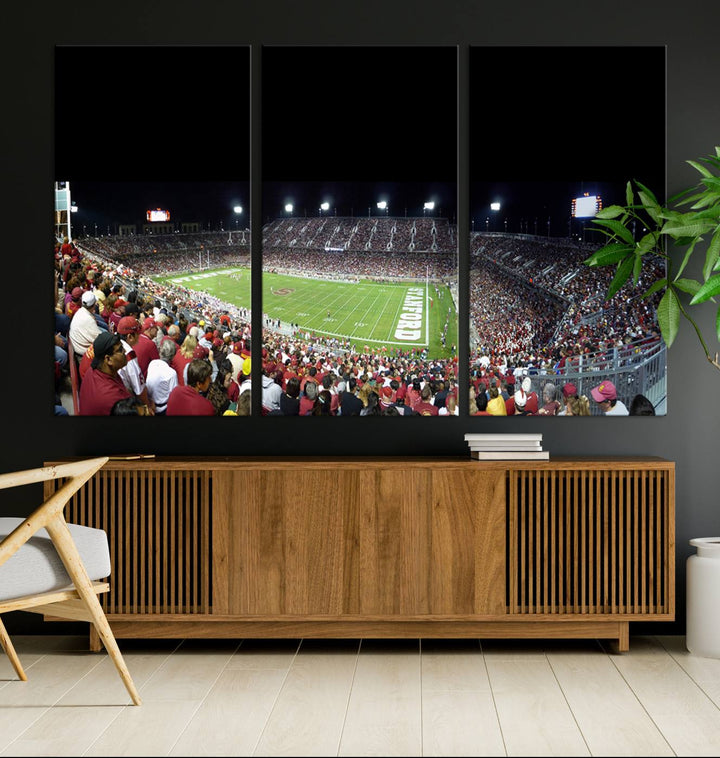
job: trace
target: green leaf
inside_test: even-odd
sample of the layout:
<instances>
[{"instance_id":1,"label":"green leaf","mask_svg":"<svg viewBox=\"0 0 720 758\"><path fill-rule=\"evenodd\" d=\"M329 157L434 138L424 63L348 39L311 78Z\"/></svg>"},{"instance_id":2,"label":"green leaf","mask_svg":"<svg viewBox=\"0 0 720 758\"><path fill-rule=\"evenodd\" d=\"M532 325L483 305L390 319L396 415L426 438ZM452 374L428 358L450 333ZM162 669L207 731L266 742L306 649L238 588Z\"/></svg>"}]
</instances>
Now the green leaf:
<instances>
[{"instance_id":1,"label":"green leaf","mask_svg":"<svg viewBox=\"0 0 720 758\"><path fill-rule=\"evenodd\" d=\"M632 188L632 184L629 180L626 185L626 203L629 207L632 205L634 200Z\"/></svg>"},{"instance_id":2,"label":"green leaf","mask_svg":"<svg viewBox=\"0 0 720 758\"><path fill-rule=\"evenodd\" d=\"M635 255L630 255L622 262L618 264L617 270L606 295L606 299L610 300L627 281L631 274L632 273L635 259Z\"/></svg>"},{"instance_id":3,"label":"green leaf","mask_svg":"<svg viewBox=\"0 0 720 758\"><path fill-rule=\"evenodd\" d=\"M708 279L701 287L690 302L691 305L695 305L710 299L716 295L720 294L720 273Z\"/></svg>"},{"instance_id":4,"label":"green leaf","mask_svg":"<svg viewBox=\"0 0 720 758\"><path fill-rule=\"evenodd\" d=\"M675 277L675 279L679 278L681 275L690 259L698 240L692 240L689 247L684 256L683 260Z\"/></svg>"},{"instance_id":5,"label":"green leaf","mask_svg":"<svg viewBox=\"0 0 720 758\"><path fill-rule=\"evenodd\" d=\"M707 249L705 263L703 269L703 277L706 282L710 277L712 272L717 265L720 258L720 226L715 232Z\"/></svg>"},{"instance_id":6,"label":"green leaf","mask_svg":"<svg viewBox=\"0 0 720 758\"><path fill-rule=\"evenodd\" d=\"M654 233L648 233L641 238L636 247L636 254L642 255L654 249L659 244Z\"/></svg>"},{"instance_id":7,"label":"green leaf","mask_svg":"<svg viewBox=\"0 0 720 758\"><path fill-rule=\"evenodd\" d=\"M616 263L620 261L633 251L633 246L620 243L611 243L600 248L583 262L590 267L603 266Z\"/></svg>"},{"instance_id":8,"label":"green leaf","mask_svg":"<svg viewBox=\"0 0 720 758\"><path fill-rule=\"evenodd\" d=\"M632 234L622 223L612 220L599 220L595 217L594 223L609 228L617 237L632 245L634 242Z\"/></svg>"},{"instance_id":9,"label":"green leaf","mask_svg":"<svg viewBox=\"0 0 720 758\"><path fill-rule=\"evenodd\" d=\"M664 278L653 283L642 296L642 299L646 299L654 294L661 289L668 285L668 278Z\"/></svg>"},{"instance_id":10,"label":"green leaf","mask_svg":"<svg viewBox=\"0 0 720 758\"><path fill-rule=\"evenodd\" d=\"M699 237L714 226L713 222L702 220L686 220L682 222L668 221L663 227L660 233L666 234L675 238L684 236Z\"/></svg>"},{"instance_id":11,"label":"green leaf","mask_svg":"<svg viewBox=\"0 0 720 758\"><path fill-rule=\"evenodd\" d=\"M702 184L703 184L709 189L715 188L716 189L720 189L720 178L713 175L702 180Z\"/></svg>"},{"instance_id":12,"label":"green leaf","mask_svg":"<svg viewBox=\"0 0 720 758\"><path fill-rule=\"evenodd\" d=\"M657 314L661 333L668 348L672 345L679 329L680 313L680 305L676 294L672 288L668 288L658 305Z\"/></svg>"},{"instance_id":13,"label":"green leaf","mask_svg":"<svg viewBox=\"0 0 720 758\"><path fill-rule=\"evenodd\" d=\"M707 168L701 164L696 161L692 160L687 160L686 162L693 167L705 177L712 177L713 175L711 171Z\"/></svg>"},{"instance_id":14,"label":"green leaf","mask_svg":"<svg viewBox=\"0 0 720 758\"><path fill-rule=\"evenodd\" d=\"M642 258L641 254L636 254L634 259L633 270L633 283L637 286L642 268Z\"/></svg>"},{"instance_id":15,"label":"green leaf","mask_svg":"<svg viewBox=\"0 0 720 758\"><path fill-rule=\"evenodd\" d=\"M680 205L686 205L697 200L702 199L706 197L706 192L703 190L694 192L693 194L689 194L692 190L687 190L682 194L683 200L677 204ZM680 198L677 195L676 198Z\"/></svg>"},{"instance_id":16,"label":"green leaf","mask_svg":"<svg viewBox=\"0 0 720 758\"><path fill-rule=\"evenodd\" d=\"M674 286L684 292L694 296L700 288L701 286L700 282L692 279L683 278L681 279L676 279L674 282Z\"/></svg>"},{"instance_id":17,"label":"green leaf","mask_svg":"<svg viewBox=\"0 0 720 758\"><path fill-rule=\"evenodd\" d=\"M661 208L654 194L646 187L639 182L636 183L640 189L639 193L639 197L644 209L656 224L660 224L662 216L661 215Z\"/></svg>"},{"instance_id":18,"label":"green leaf","mask_svg":"<svg viewBox=\"0 0 720 758\"><path fill-rule=\"evenodd\" d=\"M720 341L720 306L716 317L716 333L718 341Z\"/></svg>"},{"instance_id":19,"label":"green leaf","mask_svg":"<svg viewBox=\"0 0 720 758\"><path fill-rule=\"evenodd\" d=\"M642 192L644 194L649 198L653 205L659 205L659 204L655 195L650 189L638 181L636 179L636 183L638 187Z\"/></svg>"},{"instance_id":20,"label":"green leaf","mask_svg":"<svg viewBox=\"0 0 720 758\"><path fill-rule=\"evenodd\" d=\"M691 206L691 210L698 210L704 208L710 207L712 210L720 199L720 194L716 192L706 192L698 194L699 200Z\"/></svg>"},{"instance_id":21,"label":"green leaf","mask_svg":"<svg viewBox=\"0 0 720 758\"><path fill-rule=\"evenodd\" d=\"M593 218L602 218L606 219L609 218L611 219L616 218L621 215L625 212L625 208L621 206L617 205L612 205L604 208L597 212L596 216Z\"/></svg>"}]
</instances>

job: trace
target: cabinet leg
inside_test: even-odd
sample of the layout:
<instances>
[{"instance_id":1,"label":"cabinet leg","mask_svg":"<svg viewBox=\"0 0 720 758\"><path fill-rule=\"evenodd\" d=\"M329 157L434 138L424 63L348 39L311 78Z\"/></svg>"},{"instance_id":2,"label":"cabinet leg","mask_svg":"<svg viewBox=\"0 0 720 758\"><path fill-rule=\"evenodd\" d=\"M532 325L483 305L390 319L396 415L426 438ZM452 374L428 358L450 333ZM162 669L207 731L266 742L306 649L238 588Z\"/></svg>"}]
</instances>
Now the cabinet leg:
<instances>
[{"instance_id":1,"label":"cabinet leg","mask_svg":"<svg viewBox=\"0 0 720 758\"><path fill-rule=\"evenodd\" d=\"M609 640L609 646L612 653L615 654L624 653L629 651L629 622L620 622L617 624L618 630L618 638Z\"/></svg>"}]
</instances>

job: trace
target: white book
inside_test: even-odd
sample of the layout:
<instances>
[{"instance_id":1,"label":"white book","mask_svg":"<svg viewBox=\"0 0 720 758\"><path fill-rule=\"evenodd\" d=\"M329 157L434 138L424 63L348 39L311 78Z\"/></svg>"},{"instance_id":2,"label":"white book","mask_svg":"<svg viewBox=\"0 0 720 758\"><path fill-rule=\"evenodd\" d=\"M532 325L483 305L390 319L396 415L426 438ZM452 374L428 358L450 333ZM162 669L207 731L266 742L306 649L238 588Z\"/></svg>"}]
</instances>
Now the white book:
<instances>
[{"instance_id":1,"label":"white book","mask_svg":"<svg viewBox=\"0 0 720 758\"><path fill-rule=\"evenodd\" d=\"M484 434L466 433L463 438L467 441L481 442L488 441L497 441L501 442L512 441L542 441L542 433L512 434Z\"/></svg>"},{"instance_id":2,"label":"white book","mask_svg":"<svg viewBox=\"0 0 720 758\"><path fill-rule=\"evenodd\" d=\"M517 442L499 443L470 443L468 448L472 451L492 450L533 451L539 451L543 449L539 442L529 441L531 442L515 441Z\"/></svg>"},{"instance_id":3,"label":"white book","mask_svg":"<svg viewBox=\"0 0 720 758\"><path fill-rule=\"evenodd\" d=\"M482 460L549 460L549 451L471 451L470 455L473 459Z\"/></svg>"}]
</instances>

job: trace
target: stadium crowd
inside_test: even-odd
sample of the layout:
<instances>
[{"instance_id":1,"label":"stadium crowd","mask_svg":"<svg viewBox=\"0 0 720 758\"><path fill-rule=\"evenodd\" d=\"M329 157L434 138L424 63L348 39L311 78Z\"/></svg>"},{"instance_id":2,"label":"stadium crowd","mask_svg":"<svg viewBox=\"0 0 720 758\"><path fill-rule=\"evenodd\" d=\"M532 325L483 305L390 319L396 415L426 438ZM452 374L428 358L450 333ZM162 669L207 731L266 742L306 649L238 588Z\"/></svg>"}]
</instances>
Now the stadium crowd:
<instances>
[{"instance_id":1,"label":"stadium crowd","mask_svg":"<svg viewBox=\"0 0 720 758\"><path fill-rule=\"evenodd\" d=\"M296 248L319 250L330 249L338 251L350 250L359 251L366 250L404 252L449 252L455 250L454 227L449 224L447 219L434 218L358 217L334 217L302 218L294 217L277 219L263 227L263 250L278 249L285 251Z\"/></svg>"},{"instance_id":2,"label":"stadium crowd","mask_svg":"<svg viewBox=\"0 0 720 758\"><path fill-rule=\"evenodd\" d=\"M615 271L609 268L593 269L582 263L593 251L592 247L570 241L543 240L476 233L471 239L470 289L471 372L492 367L503 378L508 366L515 372L553 374L573 372L592 362L595 368L603 368L603 364L618 366L618 358L653 348L660 343L656 312L658 296L643 300L642 295L663 264L659 259L655 262L657 270L649 274L646 266L637 286L629 282L609 302L604 299Z\"/></svg>"},{"instance_id":3,"label":"stadium crowd","mask_svg":"<svg viewBox=\"0 0 720 758\"><path fill-rule=\"evenodd\" d=\"M242 415L249 413L252 332L250 311L181 284L160 284L151 277L209 266L249 266L249 234L211 233L204 234L87 238L77 244L67 239L54 244L57 289L55 350L57 383L74 376L74 393L80 415L103 413ZM509 415L582 415L583 401L565 394L562 375L576 373L589 361L601 365L660 343L653 302L639 298L647 283L625 286L610 303L603 300L613 272L583 265L592 248L571 241L473 233L470 250L471 413ZM424 350L373 350L344 341L285 328L266 318L263 336L263 364L255 380L261 382L263 414L275 415L457 415L457 358L433 361ZM351 219L330 217L314 219L280 219L263 228L263 267L267 270L338 279L413 277L450 281L457 276L453 228L443 219ZM58 398L56 413L66 413Z\"/></svg>"}]
</instances>

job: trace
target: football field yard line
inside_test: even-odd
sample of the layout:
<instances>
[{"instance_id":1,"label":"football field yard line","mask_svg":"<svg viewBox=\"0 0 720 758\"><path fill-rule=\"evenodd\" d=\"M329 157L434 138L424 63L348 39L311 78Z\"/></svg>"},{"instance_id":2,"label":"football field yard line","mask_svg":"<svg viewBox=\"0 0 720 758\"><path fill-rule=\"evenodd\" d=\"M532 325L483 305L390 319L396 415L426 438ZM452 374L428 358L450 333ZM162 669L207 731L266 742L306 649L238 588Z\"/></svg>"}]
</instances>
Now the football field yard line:
<instances>
[{"instance_id":1,"label":"football field yard line","mask_svg":"<svg viewBox=\"0 0 720 758\"><path fill-rule=\"evenodd\" d=\"M365 322L367 315L373 311L374 307L380 296L380 293L377 291L374 292L374 297L371 303L362 315L357 319L361 322ZM366 337L365 339L370 339L370 337Z\"/></svg>"},{"instance_id":2,"label":"football field yard line","mask_svg":"<svg viewBox=\"0 0 720 758\"><path fill-rule=\"evenodd\" d=\"M390 331L385 341L389 340L393 336L393 331L396 327L398 320L398 316L402 309L403 300L402 298L398 300L397 307L390 326Z\"/></svg>"},{"instance_id":3,"label":"football field yard line","mask_svg":"<svg viewBox=\"0 0 720 758\"><path fill-rule=\"evenodd\" d=\"M378 315L377 319L376 319L375 323L371 329L371 336L375 334L375 331L377 327L385 312L385 305L383 305L383 307Z\"/></svg>"},{"instance_id":4,"label":"football field yard line","mask_svg":"<svg viewBox=\"0 0 720 758\"><path fill-rule=\"evenodd\" d=\"M339 300L343 300L343 292L339 293L332 296L332 291L328 294L331 296L330 299L326 298L319 303L319 309L316 316L311 318L310 320L319 319L322 317L322 313L331 310L332 306Z\"/></svg>"},{"instance_id":5,"label":"football field yard line","mask_svg":"<svg viewBox=\"0 0 720 758\"><path fill-rule=\"evenodd\" d=\"M430 316L429 299L429 290L427 273L426 272L425 293L425 309L426 317L425 321L426 325L425 327L427 338L428 348L429 346L429 320Z\"/></svg>"},{"instance_id":6,"label":"football field yard line","mask_svg":"<svg viewBox=\"0 0 720 758\"><path fill-rule=\"evenodd\" d=\"M344 323L351 319L355 319L354 325L358 323L364 323L364 318L368 312L373 309L378 298L382 294L380 289L375 287L359 287L357 293L354 293L354 298L358 298L351 301L351 306L349 311L343 320L337 325L340 329ZM360 307L364 307L363 302L371 300L364 314L360 315L357 312ZM370 337L361 337L367 339ZM369 293L365 291L369 289Z\"/></svg>"}]
</instances>

